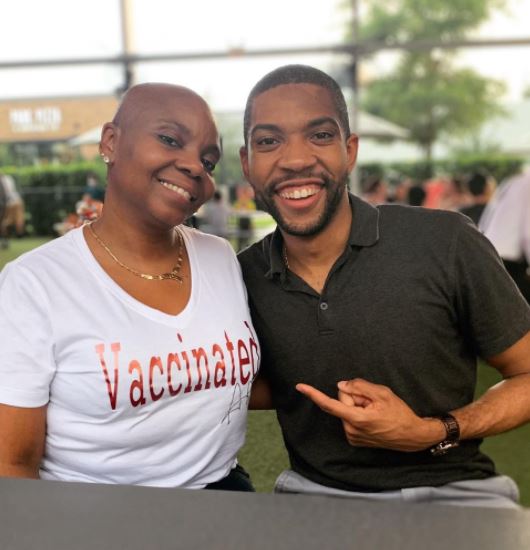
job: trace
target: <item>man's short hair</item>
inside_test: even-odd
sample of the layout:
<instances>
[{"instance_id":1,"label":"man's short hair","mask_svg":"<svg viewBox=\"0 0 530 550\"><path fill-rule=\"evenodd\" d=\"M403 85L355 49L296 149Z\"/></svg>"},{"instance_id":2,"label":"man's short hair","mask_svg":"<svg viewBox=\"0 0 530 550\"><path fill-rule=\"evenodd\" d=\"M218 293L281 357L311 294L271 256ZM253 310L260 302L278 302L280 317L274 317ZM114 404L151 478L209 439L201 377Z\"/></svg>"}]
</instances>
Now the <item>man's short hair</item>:
<instances>
[{"instance_id":1,"label":"man's short hair","mask_svg":"<svg viewBox=\"0 0 530 550\"><path fill-rule=\"evenodd\" d=\"M244 141L246 146L248 143L248 134L250 127L251 114L253 103L255 98L264 92L281 85L294 84L314 84L328 90L338 116L340 125L347 139L350 135L349 116L344 96L340 87L334 79L327 74L320 70L310 66L293 64L280 67L265 75L252 89L248 97L244 113Z\"/></svg>"}]
</instances>

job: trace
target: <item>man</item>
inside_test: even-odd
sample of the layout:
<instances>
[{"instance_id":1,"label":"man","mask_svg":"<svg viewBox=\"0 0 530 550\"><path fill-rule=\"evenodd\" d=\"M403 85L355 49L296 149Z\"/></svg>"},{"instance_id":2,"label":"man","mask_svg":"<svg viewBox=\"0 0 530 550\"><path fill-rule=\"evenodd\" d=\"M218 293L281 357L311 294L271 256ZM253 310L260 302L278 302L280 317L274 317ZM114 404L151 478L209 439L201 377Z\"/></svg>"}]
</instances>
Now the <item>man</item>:
<instances>
[{"instance_id":1,"label":"man","mask_svg":"<svg viewBox=\"0 0 530 550\"><path fill-rule=\"evenodd\" d=\"M255 324L262 348L262 382L255 385L254 406L268 406L268 382L292 466L278 478L277 491L334 494L363 498L410 500L513 507L517 491L512 479L497 475L492 461L478 450L481 438L516 427L530 419L530 312L488 241L461 214L395 205L370 206L347 192L348 177L356 162L357 136L350 134L346 106L339 86L327 75L309 66L286 66L267 74L251 91L245 111L245 145L241 150L242 168L258 199L276 219L278 230L239 254ZM473 402L477 353L503 374L504 381Z\"/></svg>"},{"instance_id":2,"label":"man","mask_svg":"<svg viewBox=\"0 0 530 550\"><path fill-rule=\"evenodd\" d=\"M472 174L467 182L467 188L471 197L471 204L465 206L460 209L461 213L467 216L478 226L480 218L487 204L491 194L488 178L483 172L476 172Z\"/></svg>"},{"instance_id":3,"label":"man","mask_svg":"<svg viewBox=\"0 0 530 550\"><path fill-rule=\"evenodd\" d=\"M496 191L480 219L479 228L492 243L503 260L505 266L526 299L530 304L530 171L513 177L504 182Z\"/></svg>"}]
</instances>

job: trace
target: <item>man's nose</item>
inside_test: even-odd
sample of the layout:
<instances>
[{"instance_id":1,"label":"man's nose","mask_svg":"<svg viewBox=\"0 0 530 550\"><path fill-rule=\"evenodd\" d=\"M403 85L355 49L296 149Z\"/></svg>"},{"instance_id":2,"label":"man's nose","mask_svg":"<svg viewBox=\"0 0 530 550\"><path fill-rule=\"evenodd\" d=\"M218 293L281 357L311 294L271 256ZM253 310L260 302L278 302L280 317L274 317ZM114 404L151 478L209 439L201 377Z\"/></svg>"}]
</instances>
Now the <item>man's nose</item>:
<instances>
[{"instance_id":1,"label":"man's nose","mask_svg":"<svg viewBox=\"0 0 530 550\"><path fill-rule=\"evenodd\" d=\"M302 139L291 139L286 143L282 149L279 165L282 169L297 172L302 171L315 165L316 162L316 158L310 146Z\"/></svg>"}]
</instances>

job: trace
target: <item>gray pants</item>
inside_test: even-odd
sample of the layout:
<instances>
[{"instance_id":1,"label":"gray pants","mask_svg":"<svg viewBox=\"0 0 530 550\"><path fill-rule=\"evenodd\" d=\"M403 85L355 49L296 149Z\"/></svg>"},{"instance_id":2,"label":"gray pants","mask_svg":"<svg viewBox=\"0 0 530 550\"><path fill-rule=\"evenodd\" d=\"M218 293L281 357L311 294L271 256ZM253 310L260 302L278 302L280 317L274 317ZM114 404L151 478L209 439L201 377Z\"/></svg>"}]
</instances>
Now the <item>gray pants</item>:
<instances>
[{"instance_id":1,"label":"gray pants","mask_svg":"<svg viewBox=\"0 0 530 550\"><path fill-rule=\"evenodd\" d=\"M278 493L299 493L335 496L376 501L392 501L442 504L498 508L519 508L519 492L516 484L510 477L502 475L480 480L473 480L459 481L436 487L424 486L395 490L370 493L340 490L315 483L291 470L284 470L277 479L274 491Z\"/></svg>"}]
</instances>

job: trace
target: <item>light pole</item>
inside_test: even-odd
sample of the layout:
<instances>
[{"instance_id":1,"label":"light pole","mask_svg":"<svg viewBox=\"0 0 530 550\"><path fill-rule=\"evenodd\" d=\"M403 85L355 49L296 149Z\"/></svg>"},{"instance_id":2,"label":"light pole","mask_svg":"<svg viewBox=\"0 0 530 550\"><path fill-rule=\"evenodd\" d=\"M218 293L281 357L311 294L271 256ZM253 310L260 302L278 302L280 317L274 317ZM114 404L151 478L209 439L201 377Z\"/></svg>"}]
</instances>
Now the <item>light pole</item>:
<instances>
[{"instance_id":1,"label":"light pole","mask_svg":"<svg viewBox=\"0 0 530 550\"><path fill-rule=\"evenodd\" d=\"M128 90L134 82L134 65L131 63L130 58L132 54L132 41L131 37L132 29L132 23L131 0L120 0L120 12L121 30L122 42L123 64L123 84L116 91L117 95L120 96Z\"/></svg>"},{"instance_id":2,"label":"light pole","mask_svg":"<svg viewBox=\"0 0 530 550\"><path fill-rule=\"evenodd\" d=\"M350 125L351 133L358 134L359 126L359 63L360 59L359 34L359 9L358 0L351 0L352 18L352 39L353 53L350 66L350 71L351 87L353 92ZM352 173L350 181L352 190L355 194L359 194L359 172L356 164Z\"/></svg>"}]
</instances>

